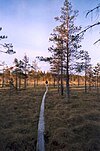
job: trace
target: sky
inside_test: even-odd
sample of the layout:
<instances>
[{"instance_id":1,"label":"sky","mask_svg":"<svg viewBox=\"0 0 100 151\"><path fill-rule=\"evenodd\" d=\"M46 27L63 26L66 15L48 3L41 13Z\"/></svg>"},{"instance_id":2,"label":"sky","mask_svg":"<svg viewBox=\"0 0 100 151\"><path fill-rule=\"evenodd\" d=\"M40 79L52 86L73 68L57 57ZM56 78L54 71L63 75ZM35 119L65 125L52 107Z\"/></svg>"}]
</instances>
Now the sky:
<instances>
[{"instance_id":1,"label":"sky","mask_svg":"<svg viewBox=\"0 0 100 151\"><path fill-rule=\"evenodd\" d=\"M48 49L51 45L49 41L50 35L55 27L57 26L57 22L55 22L54 17L59 16L60 16L60 12L62 5L63 7L64 0L0 0L0 27L3 27L2 31L0 31L0 35L7 35L8 37L9 38L0 41L1 44L6 43L12 43L14 51L16 51L16 54L10 55L4 53L0 53L0 60L1 62L5 61L6 64L10 66L13 65L14 58L23 59L24 55L26 54L29 58L30 64L34 60L35 60L36 56L50 56ZM79 16L78 16L75 24L80 25L84 28L89 25L92 24L100 19L99 17L100 16L95 13L93 15L89 15L86 19L85 15L88 10L93 8L99 4L100 0L70 0L71 4L72 2L73 9L78 10L79 10ZM100 35L99 27L96 27L91 29L85 33L84 39L82 42L82 48L87 51L89 52L91 58L91 62L94 66L98 62L100 62L100 43L93 45L94 42L98 39ZM40 63L38 59L38 66L39 66L41 70L49 71L49 66L47 63L41 62Z\"/></svg>"}]
</instances>

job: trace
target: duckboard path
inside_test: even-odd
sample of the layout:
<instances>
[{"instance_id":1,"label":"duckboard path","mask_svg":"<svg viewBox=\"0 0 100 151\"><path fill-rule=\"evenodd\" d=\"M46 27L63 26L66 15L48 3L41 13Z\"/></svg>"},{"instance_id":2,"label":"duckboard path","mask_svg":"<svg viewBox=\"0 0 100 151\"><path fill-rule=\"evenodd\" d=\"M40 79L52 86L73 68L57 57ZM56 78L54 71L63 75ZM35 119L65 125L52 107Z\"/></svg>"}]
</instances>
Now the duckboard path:
<instances>
[{"instance_id":1,"label":"duckboard path","mask_svg":"<svg viewBox=\"0 0 100 151\"><path fill-rule=\"evenodd\" d=\"M36 151L45 151L45 146L44 133L45 127L44 114L45 98L48 91L48 86L46 86L46 90L43 96L41 106L39 120L38 126L38 130L37 143L37 147Z\"/></svg>"}]
</instances>

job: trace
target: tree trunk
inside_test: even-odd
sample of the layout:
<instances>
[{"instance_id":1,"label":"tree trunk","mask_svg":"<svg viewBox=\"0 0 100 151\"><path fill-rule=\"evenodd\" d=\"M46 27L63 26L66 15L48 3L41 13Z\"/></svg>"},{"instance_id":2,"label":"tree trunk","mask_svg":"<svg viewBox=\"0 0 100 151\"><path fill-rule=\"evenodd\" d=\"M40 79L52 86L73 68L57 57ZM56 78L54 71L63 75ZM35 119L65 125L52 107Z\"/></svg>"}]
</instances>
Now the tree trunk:
<instances>
[{"instance_id":1,"label":"tree trunk","mask_svg":"<svg viewBox=\"0 0 100 151\"><path fill-rule=\"evenodd\" d=\"M16 70L16 84L15 85L17 91L18 85L18 74Z\"/></svg>"},{"instance_id":2,"label":"tree trunk","mask_svg":"<svg viewBox=\"0 0 100 151\"><path fill-rule=\"evenodd\" d=\"M19 77L19 91L21 88L21 77Z\"/></svg>"},{"instance_id":3,"label":"tree trunk","mask_svg":"<svg viewBox=\"0 0 100 151\"><path fill-rule=\"evenodd\" d=\"M63 86L63 76L61 72L61 94L63 97L63 89L64 91Z\"/></svg>"},{"instance_id":4,"label":"tree trunk","mask_svg":"<svg viewBox=\"0 0 100 151\"><path fill-rule=\"evenodd\" d=\"M67 66L66 73L66 87L67 99L68 103L69 102L70 94L69 81L69 70ZM68 62L67 65L68 67Z\"/></svg>"},{"instance_id":5,"label":"tree trunk","mask_svg":"<svg viewBox=\"0 0 100 151\"><path fill-rule=\"evenodd\" d=\"M58 94L59 92L59 72L58 74L58 78L57 82L58 88Z\"/></svg>"},{"instance_id":6,"label":"tree trunk","mask_svg":"<svg viewBox=\"0 0 100 151\"><path fill-rule=\"evenodd\" d=\"M70 91L69 78L69 55L68 42L67 43L67 62L66 67L67 65L66 70L66 92L67 98L67 102L69 102L70 96Z\"/></svg>"},{"instance_id":7,"label":"tree trunk","mask_svg":"<svg viewBox=\"0 0 100 151\"><path fill-rule=\"evenodd\" d=\"M85 93L87 93L87 80L86 69L85 70Z\"/></svg>"},{"instance_id":8,"label":"tree trunk","mask_svg":"<svg viewBox=\"0 0 100 151\"><path fill-rule=\"evenodd\" d=\"M80 76L78 74L78 88L80 85Z\"/></svg>"},{"instance_id":9,"label":"tree trunk","mask_svg":"<svg viewBox=\"0 0 100 151\"><path fill-rule=\"evenodd\" d=\"M27 82L26 82L26 77L25 77L25 79L24 79L24 89L26 89L26 84ZM26 76L26 75L25 75Z\"/></svg>"},{"instance_id":10,"label":"tree trunk","mask_svg":"<svg viewBox=\"0 0 100 151\"><path fill-rule=\"evenodd\" d=\"M67 57L66 70L66 92L67 98L67 102L69 102L70 96L70 89L69 86L70 88L69 81L69 56L70 58L69 49L68 42L69 38L68 40L69 36L68 30L70 29L68 29L69 25L68 21L69 13L67 16L67 36L66 34L67 38L67 53L66 51Z\"/></svg>"},{"instance_id":11,"label":"tree trunk","mask_svg":"<svg viewBox=\"0 0 100 151\"><path fill-rule=\"evenodd\" d=\"M61 80L61 94L63 97L63 52L62 50L61 57L61 78L60 76ZM62 49L63 47L63 41L62 43Z\"/></svg>"},{"instance_id":12,"label":"tree trunk","mask_svg":"<svg viewBox=\"0 0 100 151\"><path fill-rule=\"evenodd\" d=\"M54 89L55 87L55 75L54 77Z\"/></svg>"}]
</instances>

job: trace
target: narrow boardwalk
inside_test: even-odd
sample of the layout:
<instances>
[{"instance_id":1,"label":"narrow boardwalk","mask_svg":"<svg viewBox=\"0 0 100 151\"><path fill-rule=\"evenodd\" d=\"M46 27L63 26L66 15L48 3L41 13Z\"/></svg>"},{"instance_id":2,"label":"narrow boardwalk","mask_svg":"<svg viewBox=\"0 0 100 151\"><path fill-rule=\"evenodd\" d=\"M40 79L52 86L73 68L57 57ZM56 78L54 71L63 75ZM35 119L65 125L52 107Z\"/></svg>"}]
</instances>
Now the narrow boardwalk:
<instances>
[{"instance_id":1,"label":"narrow boardwalk","mask_svg":"<svg viewBox=\"0 0 100 151\"><path fill-rule=\"evenodd\" d=\"M44 136L44 131L45 127L44 123L45 125L44 120L44 109L45 99L48 89L47 85L46 88L46 90L43 96L41 105L40 114L38 126L38 131L37 144L37 151L45 151L45 147Z\"/></svg>"}]
</instances>

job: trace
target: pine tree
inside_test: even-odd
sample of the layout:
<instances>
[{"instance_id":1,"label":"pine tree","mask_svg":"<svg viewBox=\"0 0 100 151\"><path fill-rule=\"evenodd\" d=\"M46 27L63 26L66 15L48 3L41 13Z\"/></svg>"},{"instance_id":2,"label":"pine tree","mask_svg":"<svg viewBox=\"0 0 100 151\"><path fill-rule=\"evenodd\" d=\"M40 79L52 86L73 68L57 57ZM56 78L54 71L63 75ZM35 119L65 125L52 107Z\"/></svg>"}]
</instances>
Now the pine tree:
<instances>
[{"instance_id":1,"label":"pine tree","mask_svg":"<svg viewBox=\"0 0 100 151\"><path fill-rule=\"evenodd\" d=\"M100 63L96 63L98 64L94 67L94 74L96 78L96 82L95 80L96 83L97 95L99 94L99 86L100 80L99 82L100 78Z\"/></svg>"},{"instance_id":2,"label":"pine tree","mask_svg":"<svg viewBox=\"0 0 100 151\"><path fill-rule=\"evenodd\" d=\"M91 66L90 62L91 60L91 59L89 55L88 51L81 50L80 52L82 63L81 61L82 65L82 68L85 74L85 94L87 91L87 87L88 75L87 77L88 70Z\"/></svg>"},{"instance_id":3,"label":"pine tree","mask_svg":"<svg viewBox=\"0 0 100 151\"><path fill-rule=\"evenodd\" d=\"M57 59L60 58L61 62L60 70L62 77L63 75L63 71L65 66L66 74L66 87L67 101L69 100L70 96L70 87L69 82L70 68L72 61L76 56L78 49L80 46L79 44L81 40L81 38L80 36L76 36L77 34L81 29L80 25L79 27L78 27L74 25L74 22L78 14L78 11L74 11L73 12L71 3L68 2L68 0L65 0L64 5L61 9L61 16L59 17L55 17L55 20L59 22L61 24L58 26L53 30L54 32L55 33L51 34L52 38L50 38L50 41L52 41L56 44L56 48L55 45L51 47L50 52L52 49L52 53L56 55Z\"/></svg>"}]
</instances>

